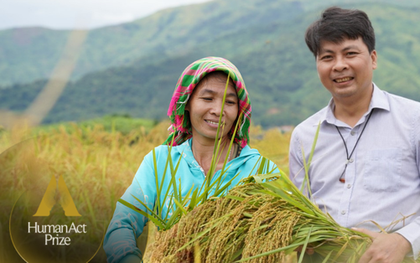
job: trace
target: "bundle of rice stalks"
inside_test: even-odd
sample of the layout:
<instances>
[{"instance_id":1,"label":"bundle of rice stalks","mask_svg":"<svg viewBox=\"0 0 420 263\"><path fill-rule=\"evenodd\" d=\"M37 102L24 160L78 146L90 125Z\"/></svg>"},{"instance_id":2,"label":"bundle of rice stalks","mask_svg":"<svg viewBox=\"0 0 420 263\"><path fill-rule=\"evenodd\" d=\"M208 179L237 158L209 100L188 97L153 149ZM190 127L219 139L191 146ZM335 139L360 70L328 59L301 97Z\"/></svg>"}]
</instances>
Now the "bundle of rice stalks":
<instances>
[{"instance_id":1,"label":"bundle of rice stalks","mask_svg":"<svg viewBox=\"0 0 420 263\"><path fill-rule=\"evenodd\" d=\"M299 191L286 176L265 175L249 177L240 185L232 189L227 196L207 201L182 217L178 223L169 230L158 232L154 244L150 248L151 254L148 262L258 262L262 263L277 262L297 262L295 250L300 249L304 251L308 245L323 258L322 262L356 262L371 242L369 237L359 232L338 225L328 214L323 212ZM306 253L301 253L299 260L301 262Z\"/></svg>"}]
</instances>

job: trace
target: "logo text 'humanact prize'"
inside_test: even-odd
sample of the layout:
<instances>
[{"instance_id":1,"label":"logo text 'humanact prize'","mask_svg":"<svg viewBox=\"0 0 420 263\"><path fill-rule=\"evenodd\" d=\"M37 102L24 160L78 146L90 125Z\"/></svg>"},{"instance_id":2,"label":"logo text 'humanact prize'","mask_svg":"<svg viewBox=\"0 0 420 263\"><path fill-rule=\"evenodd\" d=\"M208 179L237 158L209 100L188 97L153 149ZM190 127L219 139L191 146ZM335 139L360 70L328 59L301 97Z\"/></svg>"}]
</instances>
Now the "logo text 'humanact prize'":
<instances>
[{"instance_id":1,"label":"logo text 'humanact prize'","mask_svg":"<svg viewBox=\"0 0 420 263\"><path fill-rule=\"evenodd\" d=\"M56 203L55 196L57 190L60 195L60 204L64 211L67 217L79 217L81 216L76 207L68 189L62 176L60 175L58 179L58 189L57 186L57 182L54 176L52 176L50 182L39 206L37 211L34 215L34 217L49 217L51 210ZM87 233L86 224L80 225L76 225L74 222L69 225L62 225L58 224L54 225L46 224L48 225L40 225L36 222L32 225L28 221L28 233L45 234L45 245L64 245L69 246L71 243L71 238L68 236L60 236L63 234L78 234Z\"/></svg>"}]
</instances>

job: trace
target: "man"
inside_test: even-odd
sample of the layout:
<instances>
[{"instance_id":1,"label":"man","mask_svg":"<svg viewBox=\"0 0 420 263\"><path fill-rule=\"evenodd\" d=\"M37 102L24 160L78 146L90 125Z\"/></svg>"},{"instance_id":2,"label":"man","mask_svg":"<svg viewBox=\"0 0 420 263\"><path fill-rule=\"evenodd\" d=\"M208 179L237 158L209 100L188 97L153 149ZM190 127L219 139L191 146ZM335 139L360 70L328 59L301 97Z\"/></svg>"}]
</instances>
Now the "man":
<instances>
[{"instance_id":1,"label":"man","mask_svg":"<svg viewBox=\"0 0 420 263\"><path fill-rule=\"evenodd\" d=\"M420 103L381 91L372 81L373 71L377 66L377 57L374 31L368 17L363 11L342 9L337 7L332 7L324 11L320 19L311 24L306 32L305 40L310 50L314 54L319 77L322 83L331 94L332 98L327 106L297 126L293 132L290 145L289 167L291 180L300 188L304 178L302 149L307 161L319 125L319 134L308 174L313 201L323 210L329 213L340 225L354 228L371 236L373 242L361 257L359 262L401 262L405 256L419 257L420 251Z\"/></svg>"}]
</instances>

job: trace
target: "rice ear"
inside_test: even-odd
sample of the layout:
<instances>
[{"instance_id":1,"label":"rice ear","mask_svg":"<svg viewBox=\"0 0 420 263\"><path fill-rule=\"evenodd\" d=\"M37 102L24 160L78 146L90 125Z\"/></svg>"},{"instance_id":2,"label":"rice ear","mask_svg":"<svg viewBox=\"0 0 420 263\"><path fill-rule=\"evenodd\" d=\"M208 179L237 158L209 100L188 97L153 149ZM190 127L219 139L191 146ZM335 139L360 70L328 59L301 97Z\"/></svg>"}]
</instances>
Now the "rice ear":
<instances>
[{"instance_id":1,"label":"rice ear","mask_svg":"<svg viewBox=\"0 0 420 263\"><path fill-rule=\"evenodd\" d=\"M197 242L199 246L200 262L284 262L288 259L297 257L291 255L296 254L295 249L303 246L303 251L308 245L330 262L356 262L364 250L371 242L369 237L361 235L354 231L340 226L322 212L299 191L291 191L286 195L286 190L280 188L290 184L290 179L286 176L273 175L274 182L266 175L243 179L242 184L231 189L228 195L208 201L194 209L182 217L175 228L157 233L161 240L170 238L173 240L165 246L160 245L152 248L162 257L150 262L164 262L169 259L178 262L185 260L185 255L192 253L197 253ZM299 263L303 259L304 253L299 256Z\"/></svg>"}]
</instances>

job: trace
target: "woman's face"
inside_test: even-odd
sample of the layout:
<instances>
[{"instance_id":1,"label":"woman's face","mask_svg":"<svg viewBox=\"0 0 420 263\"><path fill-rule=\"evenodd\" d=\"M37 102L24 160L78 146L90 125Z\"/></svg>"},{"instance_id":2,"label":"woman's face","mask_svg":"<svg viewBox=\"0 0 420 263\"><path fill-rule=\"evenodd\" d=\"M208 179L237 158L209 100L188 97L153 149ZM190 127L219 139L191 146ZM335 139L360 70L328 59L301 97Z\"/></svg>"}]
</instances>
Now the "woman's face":
<instances>
[{"instance_id":1,"label":"woman's face","mask_svg":"<svg viewBox=\"0 0 420 263\"><path fill-rule=\"evenodd\" d=\"M227 75L215 74L217 75L210 74L201 80L195 88L186 107L189 112L190 121L192 126L192 134L194 138L207 140L213 142L216 137L217 129L222 106L225 87L227 79ZM223 130L222 137L226 136L234 123L238 115L238 97L234 85L230 80L227 90L224 108L222 115L222 124L220 132Z\"/></svg>"}]
</instances>

